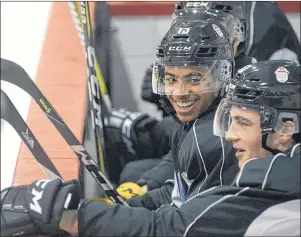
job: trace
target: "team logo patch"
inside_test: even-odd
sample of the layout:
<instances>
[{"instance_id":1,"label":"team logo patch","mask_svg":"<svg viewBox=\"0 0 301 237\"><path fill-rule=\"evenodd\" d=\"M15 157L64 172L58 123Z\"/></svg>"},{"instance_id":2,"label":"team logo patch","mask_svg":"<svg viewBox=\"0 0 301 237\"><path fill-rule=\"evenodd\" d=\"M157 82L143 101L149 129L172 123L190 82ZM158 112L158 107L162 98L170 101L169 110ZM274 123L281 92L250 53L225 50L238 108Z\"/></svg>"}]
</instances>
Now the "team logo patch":
<instances>
[{"instance_id":1,"label":"team logo patch","mask_svg":"<svg viewBox=\"0 0 301 237\"><path fill-rule=\"evenodd\" d=\"M285 83L288 79L289 72L285 67L281 66L282 67L277 68L275 72L274 71L277 81L278 81L282 83Z\"/></svg>"},{"instance_id":2,"label":"team logo patch","mask_svg":"<svg viewBox=\"0 0 301 237\"><path fill-rule=\"evenodd\" d=\"M223 37L224 37L224 36L220 28L220 27L215 24L212 24L213 29L217 34L218 36Z\"/></svg>"}]
</instances>

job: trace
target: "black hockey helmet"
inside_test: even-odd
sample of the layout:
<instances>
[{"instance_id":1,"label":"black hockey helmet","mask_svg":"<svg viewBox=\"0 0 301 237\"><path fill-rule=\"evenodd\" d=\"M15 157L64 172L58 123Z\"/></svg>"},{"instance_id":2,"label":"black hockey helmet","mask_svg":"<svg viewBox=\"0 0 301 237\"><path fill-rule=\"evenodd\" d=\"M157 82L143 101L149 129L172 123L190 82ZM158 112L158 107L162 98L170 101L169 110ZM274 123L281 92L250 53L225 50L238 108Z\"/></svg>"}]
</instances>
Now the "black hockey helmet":
<instances>
[{"instance_id":1,"label":"black hockey helmet","mask_svg":"<svg viewBox=\"0 0 301 237\"><path fill-rule=\"evenodd\" d=\"M185 8L182 10L175 11L175 12L172 17L172 23L175 19L182 18L183 18L191 20L196 20L212 18L218 21L226 28L229 33L230 39L232 43L235 38L240 42L238 43L244 42L245 38L244 26L240 21L240 20L232 15L227 13L223 11L208 9L207 9L203 7L199 7L195 8ZM192 3L196 3L200 4L204 2L187 2L187 4Z\"/></svg>"},{"instance_id":2,"label":"black hockey helmet","mask_svg":"<svg viewBox=\"0 0 301 237\"><path fill-rule=\"evenodd\" d=\"M180 2L175 4L174 13L176 16L180 16L189 12L195 12L212 9L210 10L216 10L231 14L240 20L244 21L246 18L246 11L245 4L244 2L228 1L182 1Z\"/></svg>"},{"instance_id":3,"label":"black hockey helmet","mask_svg":"<svg viewBox=\"0 0 301 237\"><path fill-rule=\"evenodd\" d=\"M249 13L248 9L252 7L246 8L246 2L242 1L209 1L211 2L203 1L182 1L175 4L174 12L172 18L173 19L180 17L186 17L190 15L198 14L200 12L205 11L218 12L222 12L233 15L235 21L231 24L235 24L235 28L227 28L229 31L234 30L233 32L239 40L240 44L239 46L238 53L239 54L247 49L248 45L246 45L246 42L249 42L250 35L249 34L250 20Z\"/></svg>"},{"instance_id":4,"label":"black hockey helmet","mask_svg":"<svg viewBox=\"0 0 301 237\"><path fill-rule=\"evenodd\" d=\"M153 92L162 95L164 99L166 95L173 94L176 92L167 90L167 82L165 76L165 71L167 67L192 67L201 68L207 72L203 74L203 78L197 82L200 83L201 93L205 93L214 91L218 91L222 88L224 88L226 84L233 76L234 55L228 32L218 21L204 14L202 19L192 20L184 18L176 19L172 24L169 30L162 40L160 45L157 49L156 59L153 68L152 80ZM208 75L210 74L211 82L208 81ZM168 112L171 112L170 108Z\"/></svg>"},{"instance_id":5,"label":"black hockey helmet","mask_svg":"<svg viewBox=\"0 0 301 237\"><path fill-rule=\"evenodd\" d=\"M230 110L233 105L254 110L260 113L262 136L262 147L274 154L280 152L267 146L267 138L268 134L274 131L284 135L293 134L293 138L298 141L296 134L300 135L300 107L301 85L301 68L300 64L286 60L271 60L269 61L262 61L254 64L248 65L239 70L236 75L231 81L228 87L227 95L221 102L216 113L214 123L214 134L220 136L224 136L228 129L231 123ZM288 120L292 121L294 125L289 127L285 127L284 122Z\"/></svg>"}]
</instances>

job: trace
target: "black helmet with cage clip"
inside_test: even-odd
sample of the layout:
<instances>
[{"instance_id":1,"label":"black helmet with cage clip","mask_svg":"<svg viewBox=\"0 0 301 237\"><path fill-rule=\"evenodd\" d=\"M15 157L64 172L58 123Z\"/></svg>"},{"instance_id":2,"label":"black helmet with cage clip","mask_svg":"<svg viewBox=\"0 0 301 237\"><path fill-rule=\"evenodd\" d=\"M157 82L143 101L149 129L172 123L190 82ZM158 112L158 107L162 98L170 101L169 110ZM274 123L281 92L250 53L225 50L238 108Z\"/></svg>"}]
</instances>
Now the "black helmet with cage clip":
<instances>
[{"instance_id":1,"label":"black helmet with cage clip","mask_svg":"<svg viewBox=\"0 0 301 237\"><path fill-rule=\"evenodd\" d=\"M199 13L203 11L207 11L211 13L215 12L215 14L222 12L226 14L230 14L234 17L231 23L227 22L227 25L225 26L230 33L230 37L236 37L240 43L238 49L238 55L243 52L245 52L247 46L244 42L249 42L250 35L249 34L249 26L250 28L248 13L245 1L182 1L175 4L174 12L172 17L172 21L173 20L180 17L190 17L194 15L195 19Z\"/></svg>"},{"instance_id":2,"label":"black helmet with cage clip","mask_svg":"<svg viewBox=\"0 0 301 237\"><path fill-rule=\"evenodd\" d=\"M267 143L268 134L272 132L276 132L283 135L291 135L296 142L300 141L300 115L301 77L301 68L300 64L286 60L270 60L260 62L246 66L239 70L236 75L231 81L228 87L227 96L220 103L215 116L214 123L214 134L220 136L225 136L231 124L231 120L230 111L232 106L237 106L241 108L254 110L259 112L260 117L262 140L262 147L274 154L280 152L279 150L269 147ZM292 121L292 125L284 125L287 120Z\"/></svg>"},{"instance_id":3,"label":"black helmet with cage clip","mask_svg":"<svg viewBox=\"0 0 301 237\"><path fill-rule=\"evenodd\" d=\"M157 49L156 59L153 67L152 82L153 92L161 95L161 103L165 110L172 115L176 113L165 96L172 95L178 95L187 93L185 90L181 91L176 91L166 77L165 72L167 68L192 68L199 69L203 74L194 85L199 85L199 93L218 92L214 103L220 100L220 93L227 83L233 76L234 60L234 56L232 44L230 40L228 32L219 22L205 14L199 20L193 20L182 18L176 19L172 24L169 30L161 42Z\"/></svg>"}]
</instances>

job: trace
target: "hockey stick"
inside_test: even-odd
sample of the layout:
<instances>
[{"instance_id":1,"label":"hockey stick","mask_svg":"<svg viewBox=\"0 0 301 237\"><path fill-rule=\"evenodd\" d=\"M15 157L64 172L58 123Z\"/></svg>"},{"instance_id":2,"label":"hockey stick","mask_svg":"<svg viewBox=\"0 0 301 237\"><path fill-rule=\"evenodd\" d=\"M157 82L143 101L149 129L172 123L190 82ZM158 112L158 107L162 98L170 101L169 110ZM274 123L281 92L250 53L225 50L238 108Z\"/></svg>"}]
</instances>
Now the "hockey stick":
<instances>
[{"instance_id":1,"label":"hockey stick","mask_svg":"<svg viewBox=\"0 0 301 237\"><path fill-rule=\"evenodd\" d=\"M80 2L80 6L78 2L68 2L70 8L72 16L76 26L77 31L81 40L81 42L85 49L86 57L87 61L88 81L88 89L90 109L92 123L92 127L94 134L96 145L96 151L98 158L100 169L108 175L109 175L108 166L109 168L108 160L105 156L105 143L103 126L104 122L103 117L106 113L106 118L111 109L111 102L107 92L106 84L105 83L100 69L99 64L95 55L94 39L92 31L88 2Z\"/></svg>"},{"instance_id":2,"label":"hockey stick","mask_svg":"<svg viewBox=\"0 0 301 237\"><path fill-rule=\"evenodd\" d=\"M60 133L65 140L83 164L95 179L102 188L107 196L115 203L122 204L128 206L127 204L120 196L109 181L105 176L99 169L94 161L83 146L62 119L51 104L34 83L24 69L19 65L11 61L1 58L1 80L9 82L17 86L27 92L36 102L52 123Z\"/></svg>"},{"instance_id":3,"label":"hockey stick","mask_svg":"<svg viewBox=\"0 0 301 237\"><path fill-rule=\"evenodd\" d=\"M92 73L96 76L99 84L100 92L104 105L107 111L106 112L110 113L112 109L112 106L107 87L104 79L102 73L99 63L95 54L95 41L94 37L92 33L93 32L92 27L89 6L87 1L80 2L80 7L77 2L68 2L69 6L71 10L72 16L76 26L77 31L81 41L82 45L91 50L85 50L88 56L90 52L90 55L93 60L94 64L91 64L92 69ZM84 21L81 19L87 19Z\"/></svg>"},{"instance_id":4,"label":"hockey stick","mask_svg":"<svg viewBox=\"0 0 301 237\"><path fill-rule=\"evenodd\" d=\"M1 118L10 124L15 130L31 152L40 165L43 170L47 176L51 179L59 178L63 179L44 150L19 113L5 92L1 90Z\"/></svg>"}]
</instances>

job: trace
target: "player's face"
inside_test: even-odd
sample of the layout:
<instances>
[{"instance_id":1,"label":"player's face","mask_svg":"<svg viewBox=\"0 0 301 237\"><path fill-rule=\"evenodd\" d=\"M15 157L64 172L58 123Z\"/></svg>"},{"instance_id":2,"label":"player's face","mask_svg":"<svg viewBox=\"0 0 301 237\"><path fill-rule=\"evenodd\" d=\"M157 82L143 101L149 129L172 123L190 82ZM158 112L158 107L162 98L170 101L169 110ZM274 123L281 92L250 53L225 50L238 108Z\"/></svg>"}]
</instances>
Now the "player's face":
<instances>
[{"instance_id":1,"label":"player's face","mask_svg":"<svg viewBox=\"0 0 301 237\"><path fill-rule=\"evenodd\" d=\"M178 67L171 67L165 66L165 77L164 79L165 91L170 102L173 107L174 108L179 119L184 122L190 122L198 118L201 112L203 112L211 105L213 100L216 96L217 92L204 92L203 88L207 88L213 80L210 74L206 69L198 68Z\"/></svg>"},{"instance_id":2,"label":"player's face","mask_svg":"<svg viewBox=\"0 0 301 237\"><path fill-rule=\"evenodd\" d=\"M235 156L237 157L240 169L247 160L254 158L263 158L271 154L271 153L266 150L262 148L262 137L260 123L260 115L258 111L252 110L245 108L238 107L232 106L230 115L231 117L231 123L228 130L226 134L226 139L231 142L236 150Z\"/></svg>"}]
</instances>

